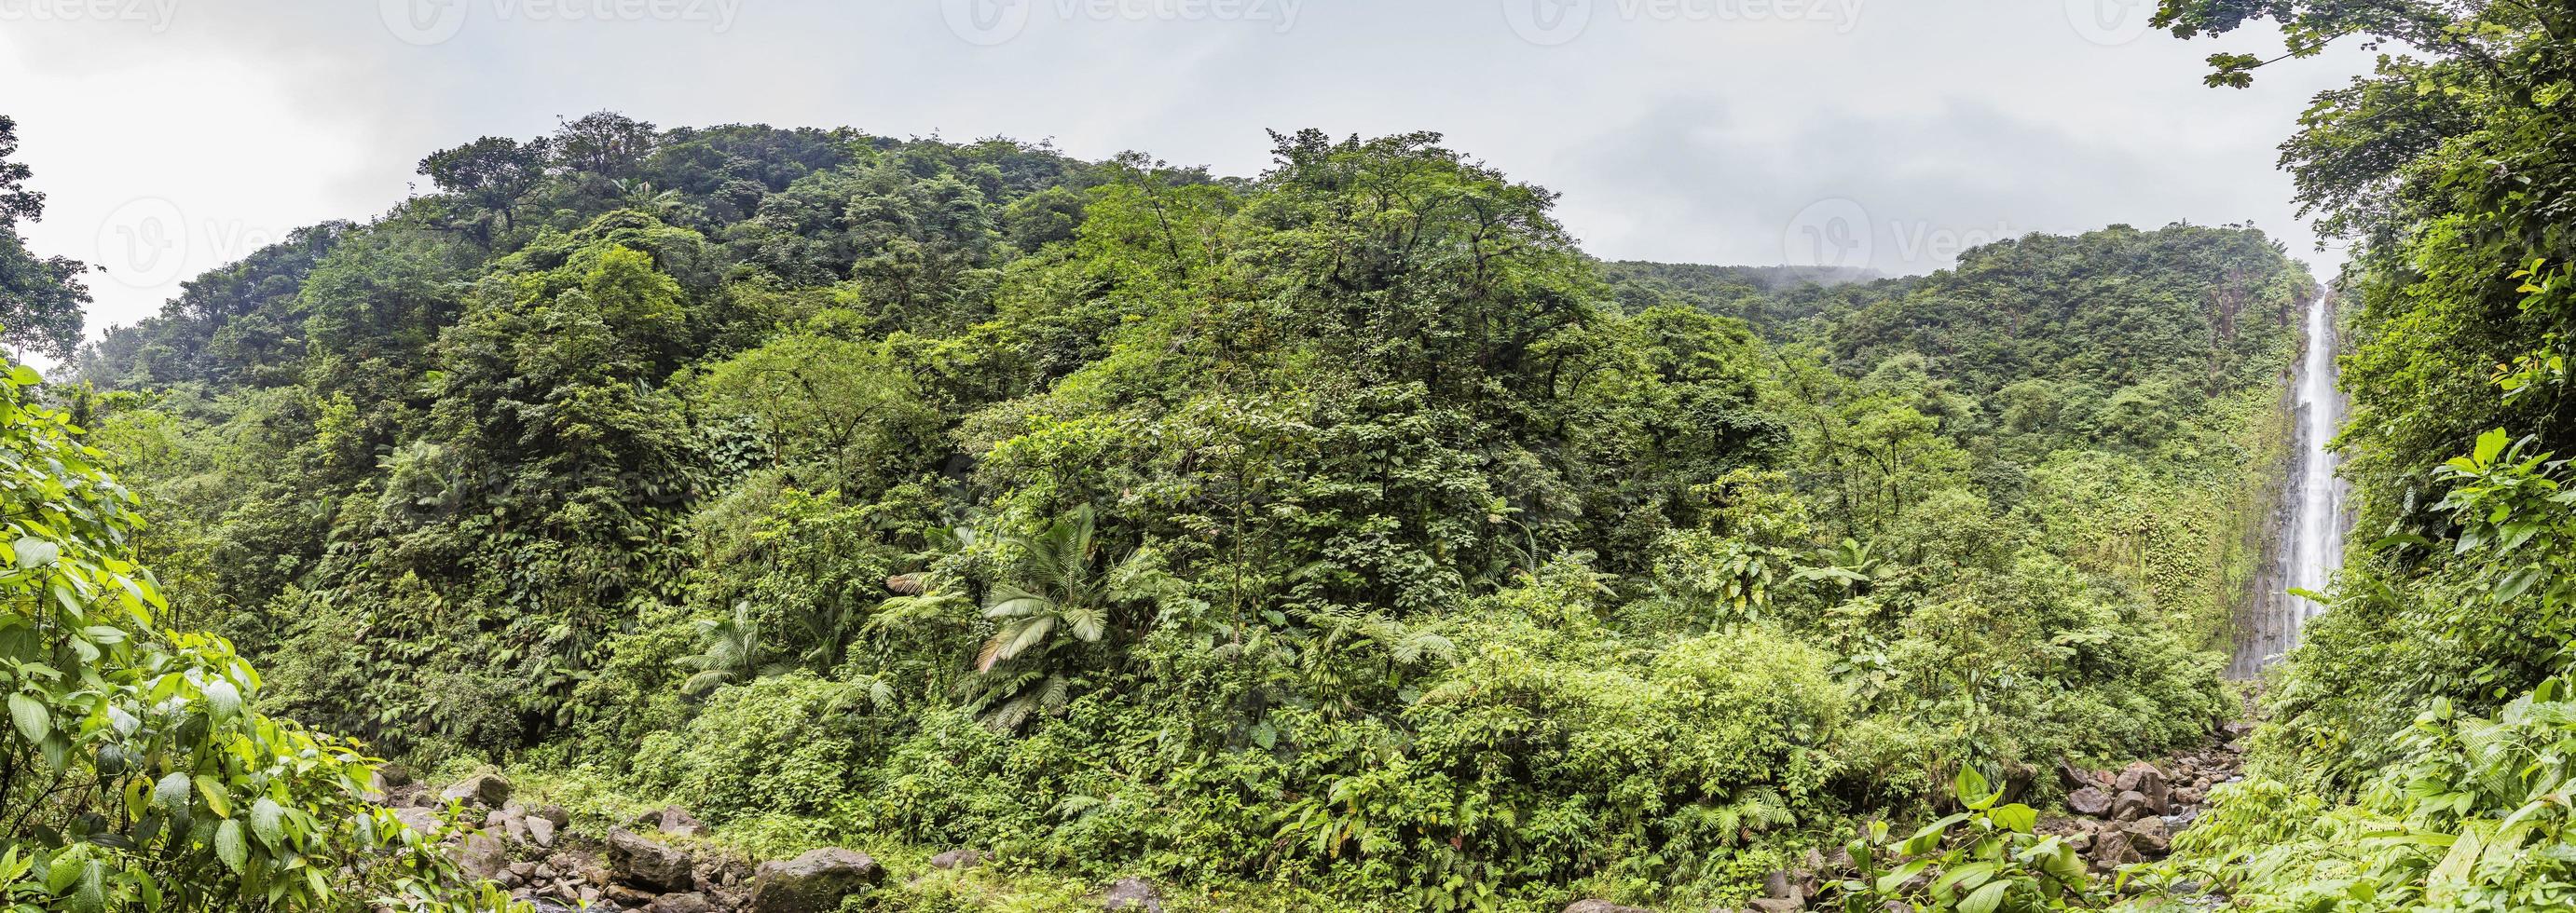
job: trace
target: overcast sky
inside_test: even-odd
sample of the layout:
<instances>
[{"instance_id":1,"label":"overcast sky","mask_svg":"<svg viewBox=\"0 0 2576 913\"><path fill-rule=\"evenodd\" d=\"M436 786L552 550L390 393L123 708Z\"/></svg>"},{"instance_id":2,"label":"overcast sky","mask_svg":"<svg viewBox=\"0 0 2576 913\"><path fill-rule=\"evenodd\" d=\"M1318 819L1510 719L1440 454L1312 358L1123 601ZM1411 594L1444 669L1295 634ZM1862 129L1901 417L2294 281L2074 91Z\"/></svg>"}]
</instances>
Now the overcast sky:
<instances>
[{"instance_id":1,"label":"overcast sky","mask_svg":"<svg viewBox=\"0 0 2576 913\"><path fill-rule=\"evenodd\" d=\"M1561 218L1600 257L1714 263L1863 262L1889 272L1922 272L1948 264L1961 245L2034 231L2255 221L2324 269L2341 255L2313 253L2274 151L2311 94L2365 70L2367 58L2350 52L2264 70L2252 91L2201 88L2207 54L2277 46L2269 34L2188 43L2144 30L2151 0L329 0L0 0L0 113L13 115L49 214L26 231L37 251L99 263L91 329L152 314L182 280L319 219L371 217L412 192L421 155L484 135L536 136L588 111L610 108L666 126L754 122L960 139L1007 134L1096 160L1129 148L1231 174L1256 174L1267 162L1266 129L1322 128L1336 134L1440 130L1454 147L1563 194Z\"/></svg>"}]
</instances>

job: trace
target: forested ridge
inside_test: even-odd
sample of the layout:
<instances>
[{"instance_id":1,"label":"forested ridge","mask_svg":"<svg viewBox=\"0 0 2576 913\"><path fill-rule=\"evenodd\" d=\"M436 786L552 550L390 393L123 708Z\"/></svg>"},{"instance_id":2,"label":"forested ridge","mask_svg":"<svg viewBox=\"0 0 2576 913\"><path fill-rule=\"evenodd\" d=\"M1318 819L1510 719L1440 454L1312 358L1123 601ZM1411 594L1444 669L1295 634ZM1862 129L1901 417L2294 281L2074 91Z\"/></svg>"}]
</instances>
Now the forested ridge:
<instances>
[{"instance_id":1,"label":"forested ridge","mask_svg":"<svg viewBox=\"0 0 2576 913\"><path fill-rule=\"evenodd\" d=\"M536 140L485 138L423 159L430 192L369 223L321 225L195 282L161 314L83 351L72 406L160 521L144 545L184 621L222 633L269 670L264 705L430 768L493 762L573 791L679 803L746 847L972 848L1056 876L1279 885L1291 903L1431 909L1557 905L1585 893L1649 900L1740 899L1810 847L1837 848L1862 817L1933 810L1963 768L2044 792L2060 759L2110 763L2201 743L2233 708L2218 680L2227 609L2246 592L2282 420L2278 389L2313 281L2258 230L2184 225L2003 241L1927 278L1593 262L1549 213L1554 199L1417 134L1368 140L1280 134L1269 172L1227 179L1134 156L1093 163L1007 140L964 144L752 126L668 130L601 112Z\"/></svg>"},{"instance_id":2,"label":"forested ridge","mask_svg":"<svg viewBox=\"0 0 2576 913\"><path fill-rule=\"evenodd\" d=\"M2303 55L2342 39L2400 41L2375 74L2321 96L2283 152L2311 213L2359 243L2337 282L2353 416L2340 441L2361 517L2348 563L2302 645L2253 686L2221 682L2231 615L2254 591L2292 423L2285 382L2319 285L2252 226L2115 227L1987 244L1932 275L1598 261L1552 215L1555 198L1427 135L1277 134L1266 171L1228 177L1131 154L1094 162L1013 140L892 139L849 129L667 128L600 111L538 138L483 137L422 158L423 191L373 219L321 224L190 282L159 316L101 332L47 383L23 367L0 379L0 496L11 524L0 651L14 688L0 771L0 891L30 909L469 909L590 904L666 913L1004 909L1347 910L2052 909L2223 903L2259 910L2563 909L2568 866L2570 495L2566 479L2568 16L2512 5L2165 1L2158 24L2191 39L2275 19ZM56 339L78 283L7 232L15 308ZM2213 56L2213 87L2257 79L2264 57ZM2257 697L2246 775L2233 760L2247 695Z\"/></svg>"}]
</instances>

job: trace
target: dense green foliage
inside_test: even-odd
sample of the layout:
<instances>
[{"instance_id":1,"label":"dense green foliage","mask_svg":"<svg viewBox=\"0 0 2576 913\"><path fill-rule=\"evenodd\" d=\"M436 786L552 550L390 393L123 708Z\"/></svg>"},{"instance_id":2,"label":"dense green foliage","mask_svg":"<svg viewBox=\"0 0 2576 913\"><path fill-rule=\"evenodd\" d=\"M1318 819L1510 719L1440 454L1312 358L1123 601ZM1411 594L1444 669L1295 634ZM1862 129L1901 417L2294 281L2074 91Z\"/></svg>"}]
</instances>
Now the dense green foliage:
<instances>
[{"instance_id":1,"label":"dense green foliage","mask_svg":"<svg viewBox=\"0 0 2576 913\"><path fill-rule=\"evenodd\" d=\"M2571 901L2568 781L2571 600L2576 600L2576 499L2563 458L2576 443L2565 366L2571 326L2571 203L2576 174L2569 121L2576 94L2576 18L2562 5L2306 0L2254 3L2167 0L2160 20L2182 34L2223 33L2260 17L2280 20L2303 55L2340 36L2402 41L2410 50L2383 56L2374 74L2322 95L2285 149L2285 163L2326 227L2361 241L2341 282L2353 343L2342 364L2354 411L2341 440L2359 503L2355 550L2305 643L2272 679L2256 781L2224 790L2213 825L2184 834L2181 845L2246 904L2261 909L2565 909ZM2214 85L2242 85L2264 61L2244 54L2216 55Z\"/></svg>"},{"instance_id":2,"label":"dense green foliage","mask_svg":"<svg viewBox=\"0 0 2576 913\"><path fill-rule=\"evenodd\" d=\"M218 637L169 630L160 616L166 605L152 575L133 562L145 528L131 508L136 496L98 468L101 456L61 414L29 400L36 372L14 365L0 379L0 508L9 537L0 554L0 667L7 671L10 729L0 750L0 894L18 909L105 910L497 909L495 896L460 893L454 869L429 841L364 796L374 765L353 743L251 710L263 694L259 676Z\"/></svg>"},{"instance_id":3,"label":"dense green foliage","mask_svg":"<svg viewBox=\"0 0 2576 913\"><path fill-rule=\"evenodd\" d=\"M2229 710L2212 647L2246 579L2283 417L2278 391L2311 282L2256 230L2186 226L2004 241L1935 276L1816 286L1761 272L1594 262L1550 215L1553 197L1417 135L1339 141L1313 131L1279 136L1271 170L1222 179L1133 156L1090 163L1004 140L962 144L759 127L665 130L600 113L536 142L486 138L423 160L437 190L368 225L322 225L196 282L162 314L85 350L76 402L165 524L146 540L184 618L219 629L276 669L264 706L425 761L489 756L681 801L723 827L794 838L979 846L1065 872L1290 883L1382 909L1532 908L1579 891L1640 898L1724 898L1857 815L1914 814L1946 800L1963 765L2023 788L2058 758L2121 760L2196 741Z\"/></svg>"},{"instance_id":4,"label":"dense green foliage","mask_svg":"<svg viewBox=\"0 0 2576 913\"><path fill-rule=\"evenodd\" d=\"M81 340L84 308L90 297L81 275L89 266L64 256L40 257L29 251L18 231L20 220L32 222L42 218L45 195L23 187L32 172L28 165L8 160L18 149L15 120L0 115L0 343L60 358L69 357Z\"/></svg>"}]
</instances>

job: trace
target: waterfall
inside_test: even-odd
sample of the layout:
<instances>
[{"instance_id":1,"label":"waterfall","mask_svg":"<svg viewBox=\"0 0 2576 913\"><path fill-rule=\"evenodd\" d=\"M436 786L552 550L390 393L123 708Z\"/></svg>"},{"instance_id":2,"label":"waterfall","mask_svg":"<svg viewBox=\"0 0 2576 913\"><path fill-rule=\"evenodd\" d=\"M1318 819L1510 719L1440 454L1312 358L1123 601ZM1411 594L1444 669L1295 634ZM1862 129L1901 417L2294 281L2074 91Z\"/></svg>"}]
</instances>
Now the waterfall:
<instances>
[{"instance_id":1,"label":"waterfall","mask_svg":"<svg viewBox=\"0 0 2576 913\"><path fill-rule=\"evenodd\" d=\"M2343 401L2336 384L2336 335L2332 295L2327 294L2308 304L2303 355L2294 371L2296 436L2289 475L2257 587L2243 615L2238 619L2230 678L2253 678L2261 668L2298 643L2300 628L2323 606L2288 590L2322 591L2341 560L2345 534L2345 484L2336 476L2337 456L2326 448L2343 421Z\"/></svg>"}]
</instances>

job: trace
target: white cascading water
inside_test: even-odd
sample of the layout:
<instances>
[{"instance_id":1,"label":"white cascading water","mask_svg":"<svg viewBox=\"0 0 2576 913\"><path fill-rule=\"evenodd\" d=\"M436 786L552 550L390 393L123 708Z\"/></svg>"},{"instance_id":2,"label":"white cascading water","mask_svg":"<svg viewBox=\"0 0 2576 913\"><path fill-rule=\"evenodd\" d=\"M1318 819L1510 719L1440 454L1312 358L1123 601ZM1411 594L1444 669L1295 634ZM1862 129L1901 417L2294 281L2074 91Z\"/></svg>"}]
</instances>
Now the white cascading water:
<instances>
[{"instance_id":1,"label":"white cascading water","mask_svg":"<svg viewBox=\"0 0 2576 913\"><path fill-rule=\"evenodd\" d=\"M2301 626L2324 606L2288 590L2322 591L2342 560L2345 532L2345 484L2337 476L2338 458L2327 446L2343 422L2343 399L2337 388L2336 341L2332 296L2321 295L2307 307L2304 353L2293 375L2296 388L2296 452L2273 542L2267 550L2266 565L2247 616L2239 620L2230 677L2251 678L2298 642Z\"/></svg>"}]
</instances>

